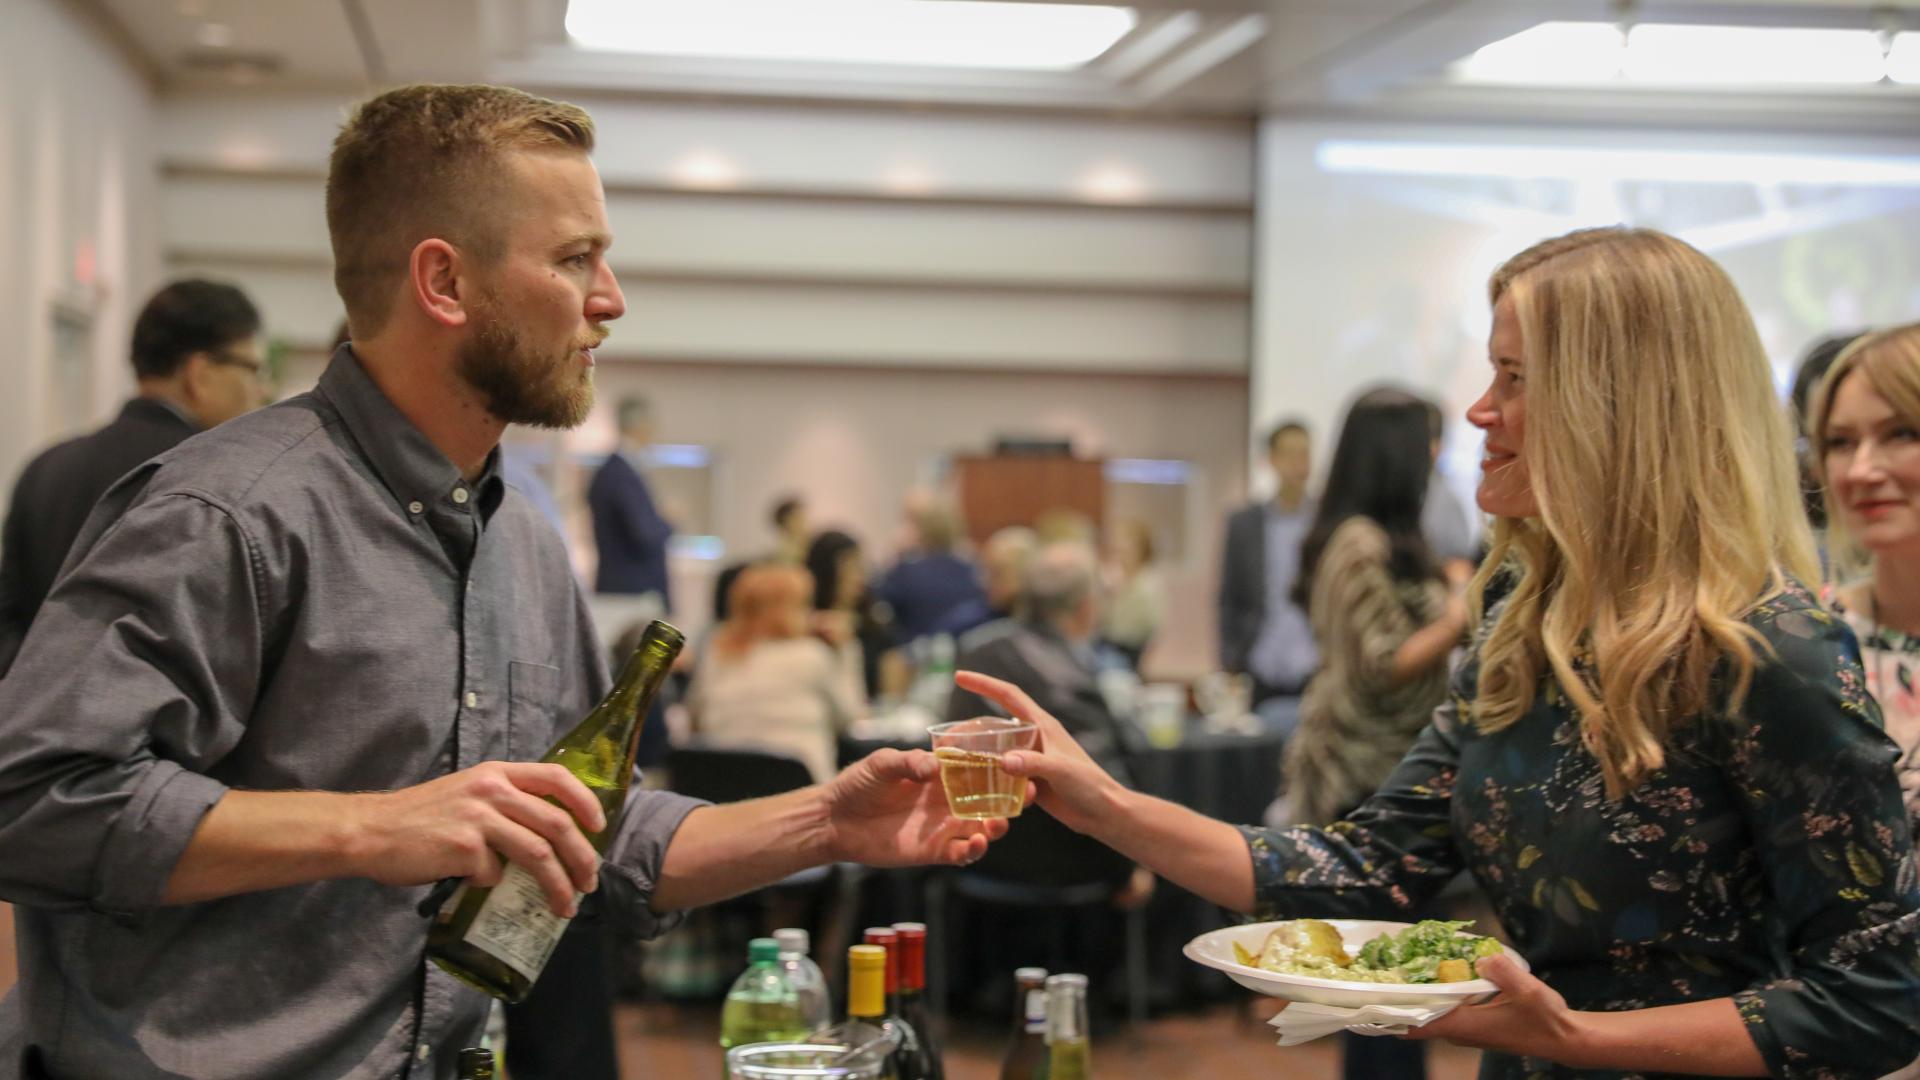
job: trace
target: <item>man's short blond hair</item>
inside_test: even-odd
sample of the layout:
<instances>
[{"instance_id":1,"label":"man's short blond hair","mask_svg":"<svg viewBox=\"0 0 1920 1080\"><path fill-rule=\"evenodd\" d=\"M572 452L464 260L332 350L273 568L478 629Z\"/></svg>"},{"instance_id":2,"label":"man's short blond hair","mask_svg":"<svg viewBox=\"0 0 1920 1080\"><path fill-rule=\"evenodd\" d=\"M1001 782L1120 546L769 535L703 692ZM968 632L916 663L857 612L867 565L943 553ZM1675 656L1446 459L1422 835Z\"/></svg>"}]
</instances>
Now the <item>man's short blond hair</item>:
<instances>
[{"instance_id":1,"label":"man's short blond hair","mask_svg":"<svg viewBox=\"0 0 1920 1080\"><path fill-rule=\"evenodd\" d=\"M506 248L502 195L508 192L507 153L526 150L593 151L595 127L580 107L497 86L419 84L391 90L360 105L334 141L328 174L326 211L335 265L335 284L356 334L371 336L382 328L413 249L423 240L441 238L483 262L498 258Z\"/></svg>"}]
</instances>

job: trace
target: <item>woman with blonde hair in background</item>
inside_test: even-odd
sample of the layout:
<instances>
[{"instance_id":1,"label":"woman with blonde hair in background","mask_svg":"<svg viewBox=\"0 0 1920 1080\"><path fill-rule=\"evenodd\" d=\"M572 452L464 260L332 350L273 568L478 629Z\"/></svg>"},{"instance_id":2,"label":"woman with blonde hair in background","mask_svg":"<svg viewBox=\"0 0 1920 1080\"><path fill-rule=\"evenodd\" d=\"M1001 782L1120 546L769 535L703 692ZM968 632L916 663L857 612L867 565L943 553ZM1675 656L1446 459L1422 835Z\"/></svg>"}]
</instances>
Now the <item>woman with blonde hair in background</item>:
<instances>
[{"instance_id":1,"label":"woman with blonde hair in background","mask_svg":"<svg viewBox=\"0 0 1920 1080\"><path fill-rule=\"evenodd\" d=\"M1835 361L1811 409L1811 435L1824 483L1835 586L1828 590L1829 605L1846 619L1860 641L1868 688L1880 705L1887 732L1902 749L1898 772L1910 814L1920 823L1920 694L1916 694L1916 672L1920 672L1920 322L1862 336Z\"/></svg>"},{"instance_id":2,"label":"woman with blonde hair in background","mask_svg":"<svg viewBox=\"0 0 1920 1080\"><path fill-rule=\"evenodd\" d=\"M1920 671L1920 322L1858 337L1836 357L1807 412L1813 461L1822 480L1833 584L1825 593L1829 606L1847 622L1860 642L1868 689L1879 703L1886 731L1902 751L1896 769L1911 820L1920 828L1920 693L1916 693L1916 673ZM1920 1061L1897 1074L1904 1080L1920 1080Z\"/></svg>"},{"instance_id":3,"label":"woman with blonde hair in background","mask_svg":"<svg viewBox=\"0 0 1920 1080\"><path fill-rule=\"evenodd\" d=\"M1232 908L1272 917L1407 918L1462 869L1472 871L1532 974L1499 956L1478 965L1503 991L1486 1004L1462 1006L1410 1034L1484 1048L1482 1077L1673 1076L1877 1077L1920 1054L1920 898L1911 833L1851 632L1821 609L1805 584L1818 572L1797 486L1788 425L1751 319L1726 273L1695 249L1659 232L1617 228L1571 232L1511 258L1492 278L1491 386L1468 415L1487 435L1477 502L1494 520L1491 555L1472 585L1479 626L1444 704L1381 791L1333 827L1236 828L1114 784L1018 688L963 674L960 682L1043 724L1043 751L1007 755L1007 770L1036 779L1043 808L1175 882Z\"/></svg>"},{"instance_id":4,"label":"woman with blonde hair in background","mask_svg":"<svg viewBox=\"0 0 1920 1080\"><path fill-rule=\"evenodd\" d=\"M836 648L809 634L814 596L813 580L806 571L786 564L760 564L743 569L730 587L727 617L698 663L690 689L688 704L696 734L708 745L781 753L802 760L816 780L833 777L837 770L837 736L865 713L864 681L858 644L847 638Z\"/></svg>"}]
</instances>

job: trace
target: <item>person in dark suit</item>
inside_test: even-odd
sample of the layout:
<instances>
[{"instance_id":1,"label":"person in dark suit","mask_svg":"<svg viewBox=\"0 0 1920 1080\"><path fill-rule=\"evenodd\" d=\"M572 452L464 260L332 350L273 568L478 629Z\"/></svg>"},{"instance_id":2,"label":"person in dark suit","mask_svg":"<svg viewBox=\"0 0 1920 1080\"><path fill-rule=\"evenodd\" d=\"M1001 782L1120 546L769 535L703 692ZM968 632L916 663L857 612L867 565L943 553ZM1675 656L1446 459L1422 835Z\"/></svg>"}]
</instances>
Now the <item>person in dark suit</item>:
<instances>
[{"instance_id":1,"label":"person in dark suit","mask_svg":"<svg viewBox=\"0 0 1920 1080\"><path fill-rule=\"evenodd\" d=\"M5 674L36 614L52 588L73 543L98 498L125 473L194 434L265 404L260 314L245 294L230 285L192 279L174 282L153 295L136 319L130 352L139 390L110 425L47 449L28 464L15 485L4 528L4 551L0 553L0 675Z\"/></svg>"},{"instance_id":2,"label":"person in dark suit","mask_svg":"<svg viewBox=\"0 0 1920 1080\"><path fill-rule=\"evenodd\" d=\"M1254 680L1254 702L1299 694L1317 666L1318 657L1306 615L1290 597L1298 570L1301 544L1314 519L1316 505L1306 492L1311 469L1311 440L1306 426L1297 420L1278 424L1268 436L1269 461L1278 482L1274 498L1246 505L1228 518L1218 605L1220 666L1228 672L1250 674Z\"/></svg>"},{"instance_id":3,"label":"person in dark suit","mask_svg":"<svg viewBox=\"0 0 1920 1080\"><path fill-rule=\"evenodd\" d=\"M639 455L651 442L650 406L644 398L630 397L618 403L620 445L595 473L587 492L599 558L595 591L618 594L658 594L664 610L672 610L666 553L674 526L660 513L638 464Z\"/></svg>"}]
</instances>

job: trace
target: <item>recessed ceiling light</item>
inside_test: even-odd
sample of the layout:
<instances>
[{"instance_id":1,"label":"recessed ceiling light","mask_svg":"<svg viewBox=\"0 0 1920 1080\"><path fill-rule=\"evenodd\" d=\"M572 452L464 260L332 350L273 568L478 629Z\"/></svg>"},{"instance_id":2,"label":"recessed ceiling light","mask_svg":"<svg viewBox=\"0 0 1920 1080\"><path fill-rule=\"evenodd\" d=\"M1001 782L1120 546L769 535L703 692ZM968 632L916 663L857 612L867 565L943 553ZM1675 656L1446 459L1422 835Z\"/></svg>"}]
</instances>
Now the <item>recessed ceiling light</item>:
<instances>
[{"instance_id":1,"label":"recessed ceiling light","mask_svg":"<svg viewBox=\"0 0 1920 1080\"><path fill-rule=\"evenodd\" d=\"M672 181L679 186L696 189L723 190L740 187L743 174L738 164L730 157L721 152L705 149L694 149L683 154L669 165L668 172Z\"/></svg>"},{"instance_id":2,"label":"recessed ceiling light","mask_svg":"<svg viewBox=\"0 0 1920 1080\"><path fill-rule=\"evenodd\" d=\"M1049 70L1072 70L1099 56L1133 28L1138 18L1131 8L1082 4L1010 2L1003 0L832 0L694 0L569 0L566 25L570 38L581 48L655 55L771 60Z\"/></svg>"},{"instance_id":3,"label":"recessed ceiling light","mask_svg":"<svg viewBox=\"0 0 1920 1080\"><path fill-rule=\"evenodd\" d=\"M1894 82L1906 84L1920 84L1920 33L1900 33L1894 38L1886 60L1886 73L1888 78Z\"/></svg>"}]
</instances>

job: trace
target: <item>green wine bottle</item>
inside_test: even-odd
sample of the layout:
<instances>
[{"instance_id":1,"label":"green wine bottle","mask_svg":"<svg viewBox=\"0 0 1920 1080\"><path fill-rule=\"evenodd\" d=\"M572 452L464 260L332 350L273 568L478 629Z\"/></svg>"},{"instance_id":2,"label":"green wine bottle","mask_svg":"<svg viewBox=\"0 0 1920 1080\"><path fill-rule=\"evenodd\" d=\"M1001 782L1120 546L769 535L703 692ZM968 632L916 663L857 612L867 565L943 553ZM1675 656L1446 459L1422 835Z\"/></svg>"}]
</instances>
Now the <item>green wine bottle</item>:
<instances>
[{"instance_id":1,"label":"green wine bottle","mask_svg":"<svg viewBox=\"0 0 1920 1080\"><path fill-rule=\"evenodd\" d=\"M484 1048L466 1048L459 1052L457 1060L457 1080L495 1080L496 1074L495 1057L491 1050Z\"/></svg>"},{"instance_id":2,"label":"green wine bottle","mask_svg":"<svg viewBox=\"0 0 1920 1080\"><path fill-rule=\"evenodd\" d=\"M536 877L516 865L508 865L499 884L492 887L461 886L441 907L429 931L427 955L459 980L512 1004L524 1000L570 921L553 914ZM684 643L680 630L657 620L649 626L611 691L574 729L558 741L541 760L562 765L585 784L603 806L607 824L602 832L585 834L600 853L615 834L630 786L638 735L650 702Z\"/></svg>"}]
</instances>

